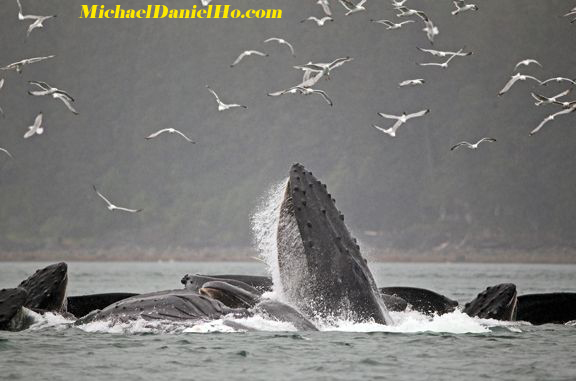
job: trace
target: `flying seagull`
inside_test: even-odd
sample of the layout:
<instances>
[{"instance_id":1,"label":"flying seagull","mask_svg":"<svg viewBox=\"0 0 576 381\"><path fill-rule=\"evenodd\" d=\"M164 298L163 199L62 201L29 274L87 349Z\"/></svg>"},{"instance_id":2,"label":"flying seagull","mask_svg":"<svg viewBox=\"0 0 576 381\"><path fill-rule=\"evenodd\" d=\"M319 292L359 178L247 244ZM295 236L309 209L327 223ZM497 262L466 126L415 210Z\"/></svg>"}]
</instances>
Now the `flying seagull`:
<instances>
[{"instance_id":1,"label":"flying seagull","mask_svg":"<svg viewBox=\"0 0 576 381\"><path fill-rule=\"evenodd\" d=\"M425 14L419 10L411 9L407 7L400 5L402 6L394 6L395 10L399 11L400 13L395 16L400 17L407 17L415 15L417 15L420 13L425 16Z\"/></svg>"},{"instance_id":2,"label":"flying seagull","mask_svg":"<svg viewBox=\"0 0 576 381\"><path fill-rule=\"evenodd\" d=\"M164 133L174 134L175 133L181 136L190 143L195 144L195 142L188 138L185 134L178 130L173 128L166 128L158 131L146 137L147 140L155 138Z\"/></svg>"},{"instance_id":3,"label":"flying seagull","mask_svg":"<svg viewBox=\"0 0 576 381\"><path fill-rule=\"evenodd\" d=\"M13 159L13 157L9 151L5 149L0 147L0 151L3 152L11 158Z\"/></svg>"},{"instance_id":4,"label":"flying seagull","mask_svg":"<svg viewBox=\"0 0 576 381\"><path fill-rule=\"evenodd\" d=\"M424 33L425 31L428 39L432 45L434 41L434 37L439 34L439 31L437 27L433 24L432 20L431 20L427 18L423 18L425 26L423 29ZM420 13L417 14L420 15Z\"/></svg>"},{"instance_id":5,"label":"flying seagull","mask_svg":"<svg viewBox=\"0 0 576 381\"><path fill-rule=\"evenodd\" d=\"M322 27L327 22L333 22L334 20L332 17L326 16L319 19L313 16L311 16L299 22L301 22L302 23L306 21L312 21L316 22L317 26Z\"/></svg>"},{"instance_id":6,"label":"flying seagull","mask_svg":"<svg viewBox=\"0 0 576 381\"><path fill-rule=\"evenodd\" d=\"M0 91L3 87L4 83L4 78L0 79ZM3 109L0 106L0 113L2 116L3 117L5 116L4 113Z\"/></svg>"},{"instance_id":7,"label":"flying seagull","mask_svg":"<svg viewBox=\"0 0 576 381\"><path fill-rule=\"evenodd\" d=\"M395 7L399 7L403 6L406 1L407 0L392 0L392 5Z\"/></svg>"},{"instance_id":8,"label":"flying seagull","mask_svg":"<svg viewBox=\"0 0 576 381\"><path fill-rule=\"evenodd\" d=\"M404 24L416 22L413 20L409 20L398 23L395 23L388 20L375 20L371 19L370 21L374 23L377 23L382 24L386 26L386 30L392 30L401 28Z\"/></svg>"},{"instance_id":9,"label":"flying seagull","mask_svg":"<svg viewBox=\"0 0 576 381\"><path fill-rule=\"evenodd\" d=\"M456 56L460 57L472 55L474 53L470 52L462 52L463 48L457 52L447 51L441 51L432 49L428 49L417 47L417 49L423 52L431 54L431 55L439 57Z\"/></svg>"},{"instance_id":10,"label":"flying seagull","mask_svg":"<svg viewBox=\"0 0 576 381\"><path fill-rule=\"evenodd\" d=\"M43 116L42 112L40 112L36 117L33 125L28 127L29 130L25 133L24 138L26 139L36 134L41 135L44 131L44 127L42 126Z\"/></svg>"},{"instance_id":11,"label":"flying seagull","mask_svg":"<svg viewBox=\"0 0 576 381\"><path fill-rule=\"evenodd\" d=\"M564 82L568 82L573 85L576 85L576 81L573 80L573 79L562 77L553 77L555 78L550 78L541 82L541 85L546 85L551 82L555 82L557 83Z\"/></svg>"},{"instance_id":12,"label":"flying seagull","mask_svg":"<svg viewBox=\"0 0 576 381\"><path fill-rule=\"evenodd\" d=\"M384 118L397 120L393 126L388 129L385 129L378 126L372 125L379 130L393 137L397 136L396 135L396 131L401 125L406 123L410 119L419 117L423 116L428 113L429 113L430 109L426 109L415 113L409 114L404 113L399 116L386 114L382 113L377 114Z\"/></svg>"},{"instance_id":13,"label":"flying seagull","mask_svg":"<svg viewBox=\"0 0 576 381\"><path fill-rule=\"evenodd\" d=\"M571 92L571 89L568 89L554 96L550 97L546 97L533 92L531 94L533 98L537 101L534 105L539 106L543 104L560 104L564 106L564 104L570 105L570 102L562 102L557 100L567 95Z\"/></svg>"},{"instance_id":14,"label":"flying seagull","mask_svg":"<svg viewBox=\"0 0 576 381\"><path fill-rule=\"evenodd\" d=\"M97 195L107 203L107 206L108 210L112 211L117 210L132 213L137 213L139 212L143 210L141 209L130 209L122 207L119 207L113 204L104 196L98 191L95 185L93 185L93 188Z\"/></svg>"},{"instance_id":15,"label":"flying seagull","mask_svg":"<svg viewBox=\"0 0 576 381\"><path fill-rule=\"evenodd\" d=\"M19 8L19 12L18 16L19 20L34 20L34 22L33 23L29 25L27 32L27 38L33 30L37 28L41 28L44 27L43 22L51 18L54 18L58 16L56 15L43 16L27 15L23 15L22 8L20 1L21 0L17 0L17 3Z\"/></svg>"},{"instance_id":16,"label":"flying seagull","mask_svg":"<svg viewBox=\"0 0 576 381\"><path fill-rule=\"evenodd\" d=\"M344 15L347 16L354 13L362 11L365 11L366 9L364 6L367 0L360 0L357 4L353 4L351 1L347 0L339 0L342 5L347 11L348 12Z\"/></svg>"},{"instance_id":17,"label":"flying seagull","mask_svg":"<svg viewBox=\"0 0 576 381\"><path fill-rule=\"evenodd\" d=\"M500 91L498 95L500 96L504 94L509 91L512 86L519 80L524 81L528 79L534 80L540 84L542 84L542 82L538 79L534 77L529 75L524 75L519 73L515 73L511 78L505 85L503 89Z\"/></svg>"},{"instance_id":18,"label":"flying seagull","mask_svg":"<svg viewBox=\"0 0 576 381\"><path fill-rule=\"evenodd\" d=\"M573 107L564 109L560 111L550 115L545 118L535 129L531 131L529 135L531 136L538 132L545 124L555 119L555 117L562 115L571 113L575 111L576 111L576 105Z\"/></svg>"},{"instance_id":19,"label":"flying seagull","mask_svg":"<svg viewBox=\"0 0 576 381\"><path fill-rule=\"evenodd\" d=\"M520 66L528 66L531 64L535 64L541 67L543 66L537 61L538 60L528 58L530 59L525 59L521 61L520 61L515 65L515 69L513 70L517 70Z\"/></svg>"},{"instance_id":20,"label":"flying seagull","mask_svg":"<svg viewBox=\"0 0 576 381\"><path fill-rule=\"evenodd\" d=\"M329 77L332 70L344 64L353 60L353 58L347 57L341 57L343 58L338 58L333 61L329 63L315 63L309 62L305 65L299 66L294 66L294 68L302 70L309 73L314 72L321 73L326 76Z\"/></svg>"},{"instance_id":21,"label":"flying seagull","mask_svg":"<svg viewBox=\"0 0 576 381\"><path fill-rule=\"evenodd\" d=\"M292 88L271 93L267 95L274 97L286 94L294 94L299 93L303 95L317 94L321 96L330 106L333 106L333 102L328 96L326 92L322 90L314 89L307 87L297 86L292 87Z\"/></svg>"},{"instance_id":22,"label":"flying seagull","mask_svg":"<svg viewBox=\"0 0 576 381\"><path fill-rule=\"evenodd\" d=\"M445 61L441 63L434 63L436 62L428 63L418 63L418 65L423 66L437 66L445 69L447 68L450 61L459 55L460 52L461 54L463 49L460 49L457 53L457 54L450 55L450 57Z\"/></svg>"},{"instance_id":23,"label":"flying seagull","mask_svg":"<svg viewBox=\"0 0 576 381\"><path fill-rule=\"evenodd\" d=\"M295 56L294 48L293 47L290 43L285 40L280 38L273 37L264 41L265 43L269 42L274 41L278 42L279 44L283 44L289 47L289 48L291 52L292 56Z\"/></svg>"},{"instance_id":24,"label":"flying seagull","mask_svg":"<svg viewBox=\"0 0 576 381\"><path fill-rule=\"evenodd\" d=\"M51 56L41 57L37 57L26 59L20 60L22 61L15 62L3 67L0 67L0 70L14 70L19 73L21 74L24 65L30 64L46 60L55 57L54 55L49 55Z\"/></svg>"},{"instance_id":25,"label":"flying seagull","mask_svg":"<svg viewBox=\"0 0 576 381\"><path fill-rule=\"evenodd\" d=\"M206 7L207 6L213 1L211 0L201 0L201 2L202 6Z\"/></svg>"},{"instance_id":26,"label":"flying seagull","mask_svg":"<svg viewBox=\"0 0 576 381\"><path fill-rule=\"evenodd\" d=\"M316 4L320 5L327 16L332 16L332 14L329 2L328 0L318 0Z\"/></svg>"},{"instance_id":27,"label":"flying seagull","mask_svg":"<svg viewBox=\"0 0 576 381\"><path fill-rule=\"evenodd\" d=\"M67 92L51 86L45 82L37 81L27 81L31 84L37 86L42 90L36 91L28 91L28 94L35 96L42 96L51 95L55 99L61 100L64 104L70 111L76 115L78 115L78 113L72 105L72 103L74 100Z\"/></svg>"},{"instance_id":28,"label":"flying seagull","mask_svg":"<svg viewBox=\"0 0 576 381\"><path fill-rule=\"evenodd\" d=\"M207 85L206 84L206 88L212 93L216 100L218 104L218 111L224 111L233 108L247 108L246 106L238 104L226 104L221 101L217 93L211 88Z\"/></svg>"},{"instance_id":29,"label":"flying seagull","mask_svg":"<svg viewBox=\"0 0 576 381\"><path fill-rule=\"evenodd\" d=\"M485 137L473 144L466 141L463 141L458 143L450 148L451 151L455 150L462 146L465 146L470 149L477 149L480 144L484 142L496 142L496 139L491 138L487 137Z\"/></svg>"},{"instance_id":30,"label":"flying seagull","mask_svg":"<svg viewBox=\"0 0 576 381\"><path fill-rule=\"evenodd\" d=\"M425 84L425 80L423 79L409 79L411 80L406 80L399 83L399 87L413 86Z\"/></svg>"},{"instance_id":31,"label":"flying seagull","mask_svg":"<svg viewBox=\"0 0 576 381\"><path fill-rule=\"evenodd\" d=\"M477 11L480 8L474 4L466 4L464 0L460 0L456 1L453 1L454 4L456 8L452 13L451 11L452 15L456 15L462 12L473 10Z\"/></svg>"},{"instance_id":32,"label":"flying seagull","mask_svg":"<svg viewBox=\"0 0 576 381\"><path fill-rule=\"evenodd\" d=\"M261 56L266 57L269 55L256 50L248 50L243 52L242 52L230 66L233 67L239 63L244 57L252 55L257 55Z\"/></svg>"}]
</instances>

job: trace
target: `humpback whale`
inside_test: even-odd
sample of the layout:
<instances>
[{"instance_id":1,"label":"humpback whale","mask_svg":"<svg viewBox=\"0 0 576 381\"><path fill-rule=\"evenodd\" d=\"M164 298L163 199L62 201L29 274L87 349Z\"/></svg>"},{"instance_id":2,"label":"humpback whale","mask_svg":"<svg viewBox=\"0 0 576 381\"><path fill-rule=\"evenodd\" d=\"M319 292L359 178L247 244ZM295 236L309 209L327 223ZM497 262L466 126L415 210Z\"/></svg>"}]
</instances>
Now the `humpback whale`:
<instances>
[{"instance_id":1,"label":"humpback whale","mask_svg":"<svg viewBox=\"0 0 576 381\"><path fill-rule=\"evenodd\" d=\"M102 294L96 294L77 296L72 296L67 298L67 312L78 318L82 317L95 310L100 310L114 303L127 298L139 295L135 293L106 293Z\"/></svg>"},{"instance_id":2,"label":"humpback whale","mask_svg":"<svg viewBox=\"0 0 576 381\"><path fill-rule=\"evenodd\" d=\"M256 289L260 294L272 290L272 282L271 278L262 276L236 275L211 275L187 274L181 279L181 283L184 284L185 288L192 291L198 291L204 283L211 281L222 281L242 287L248 286L251 290Z\"/></svg>"},{"instance_id":3,"label":"humpback whale","mask_svg":"<svg viewBox=\"0 0 576 381\"><path fill-rule=\"evenodd\" d=\"M445 296L430 290L420 288L408 287L386 287L380 288L380 292L385 295L385 303L387 296L392 296L400 298L409 304L413 310L429 315L437 314L441 315L446 313L453 312L458 305L458 302L448 298ZM387 302L386 305L390 308Z\"/></svg>"},{"instance_id":4,"label":"humpback whale","mask_svg":"<svg viewBox=\"0 0 576 381\"><path fill-rule=\"evenodd\" d=\"M561 293L529 294L518 296L518 303L517 320L530 322L535 325L555 323L556 324L562 324L576 320L576 293L559 292Z\"/></svg>"},{"instance_id":5,"label":"humpback whale","mask_svg":"<svg viewBox=\"0 0 576 381\"><path fill-rule=\"evenodd\" d=\"M359 246L346 227L343 216L336 207L334 200L328 192L325 186L300 164L294 164L291 169L280 210L277 234L277 248L281 287L283 293L289 302L303 312L308 318L344 318L356 321L372 321L382 324L392 323L366 261L361 255Z\"/></svg>"},{"instance_id":6,"label":"humpback whale","mask_svg":"<svg viewBox=\"0 0 576 381\"><path fill-rule=\"evenodd\" d=\"M477 297L470 302L465 304L463 312L473 317L511 321L516 320L517 306L517 298L516 285L509 283L505 283L489 287L478 295Z\"/></svg>"}]
</instances>

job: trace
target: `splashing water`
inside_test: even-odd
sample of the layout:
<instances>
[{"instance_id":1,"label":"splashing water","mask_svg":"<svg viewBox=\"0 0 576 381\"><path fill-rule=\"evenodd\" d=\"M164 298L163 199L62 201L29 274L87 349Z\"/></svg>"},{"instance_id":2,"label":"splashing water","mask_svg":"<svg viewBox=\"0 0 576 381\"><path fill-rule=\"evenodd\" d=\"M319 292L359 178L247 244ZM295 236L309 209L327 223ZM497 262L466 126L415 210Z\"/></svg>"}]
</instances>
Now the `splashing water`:
<instances>
[{"instance_id":1,"label":"splashing water","mask_svg":"<svg viewBox=\"0 0 576 381\"><path fill-rule=\"evenodd\" d=\"M288 181L288 177L278 183L271 186L254 213L251 219L253 234L257 249L260 257L266 264L273 281L273 291L265 296L273 299L284 301L284 296L280 277L280 273L278 261L277 240L277 230L280 213L280 208Z\"/></svg>"}]
</instances>

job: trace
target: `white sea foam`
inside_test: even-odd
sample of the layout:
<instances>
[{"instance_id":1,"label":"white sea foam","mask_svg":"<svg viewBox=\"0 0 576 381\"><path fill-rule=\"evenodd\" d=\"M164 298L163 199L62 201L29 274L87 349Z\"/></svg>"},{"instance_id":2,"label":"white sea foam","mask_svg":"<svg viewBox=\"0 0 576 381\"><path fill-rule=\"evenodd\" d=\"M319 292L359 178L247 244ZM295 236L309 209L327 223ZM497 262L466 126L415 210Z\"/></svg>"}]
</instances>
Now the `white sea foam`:
<instances>
[{"instance_id":1,"label":"white sea foam","mask_svg":"<svg viewBox=\"0 0 576 381\"><path fill-rule=\"evenodd\" d=\"M286 178L270 187L253 214L251 220L253 234L255 242L259 255L266 264L273 281L273 292L268 297L278 300L283 300L283 293L281 285L278 261L277 242L277 230L280 213L281 204L288 180L288 178Z\"/></svg>"}]
</instances>

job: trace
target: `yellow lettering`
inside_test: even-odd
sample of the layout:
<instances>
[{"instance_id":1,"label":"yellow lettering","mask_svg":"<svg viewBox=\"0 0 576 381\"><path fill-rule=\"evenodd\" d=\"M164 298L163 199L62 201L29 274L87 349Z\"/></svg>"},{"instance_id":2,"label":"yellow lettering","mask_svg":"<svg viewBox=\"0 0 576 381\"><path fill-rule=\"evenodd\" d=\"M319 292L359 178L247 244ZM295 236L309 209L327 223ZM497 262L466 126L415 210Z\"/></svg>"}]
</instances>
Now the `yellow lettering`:
<instances>
[{"instance_id":1,"label":"yellow lettering","mask_svg":"<svg viewBox=\"0 0 576 381\"><path fill-rule=\"evenodd\" d=\"M82 5L82 7L81 14L79 18L87 18L92 17L90 18L95 18L97 11L97 5L93 5L90 10L87 5Z\"/></svg>"}]
</instances>

